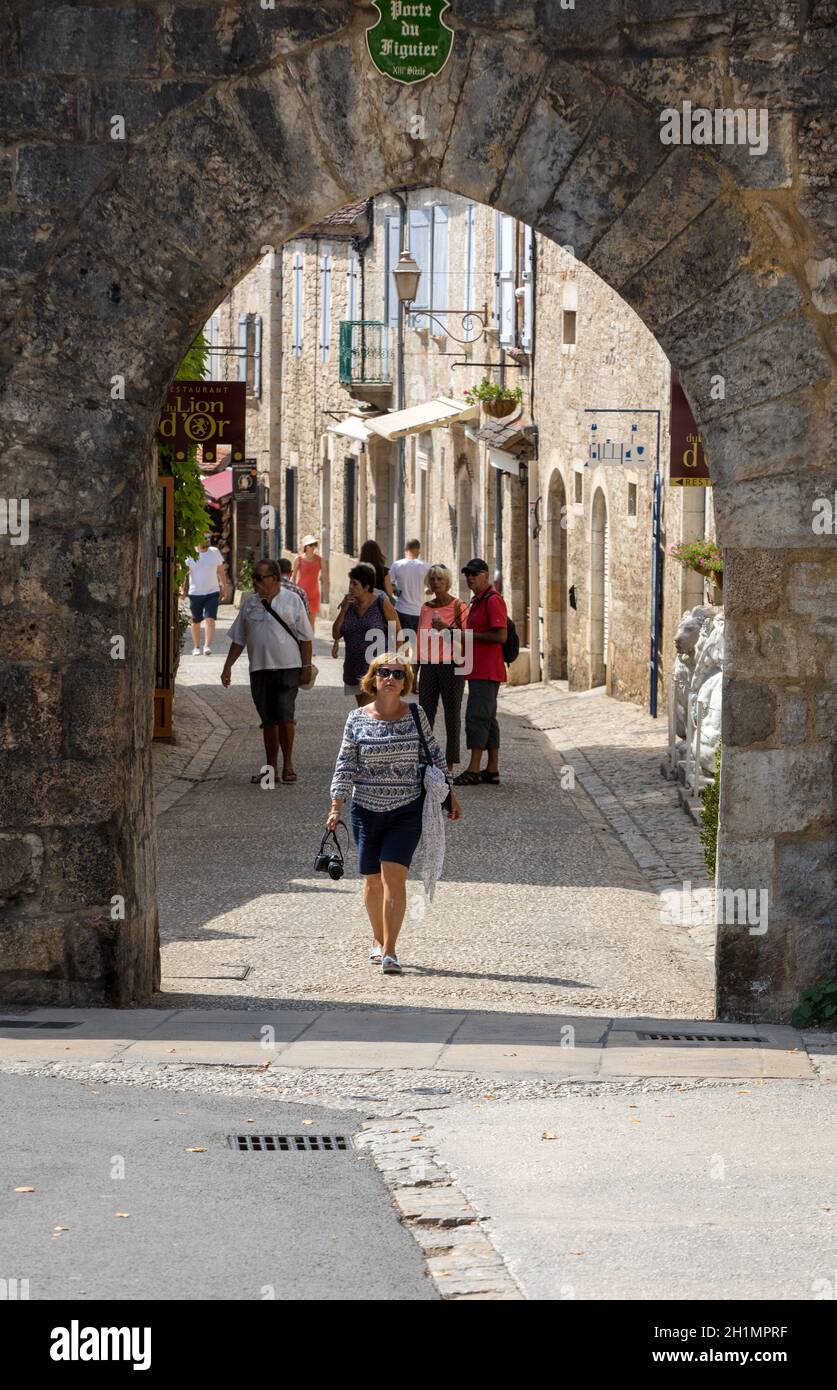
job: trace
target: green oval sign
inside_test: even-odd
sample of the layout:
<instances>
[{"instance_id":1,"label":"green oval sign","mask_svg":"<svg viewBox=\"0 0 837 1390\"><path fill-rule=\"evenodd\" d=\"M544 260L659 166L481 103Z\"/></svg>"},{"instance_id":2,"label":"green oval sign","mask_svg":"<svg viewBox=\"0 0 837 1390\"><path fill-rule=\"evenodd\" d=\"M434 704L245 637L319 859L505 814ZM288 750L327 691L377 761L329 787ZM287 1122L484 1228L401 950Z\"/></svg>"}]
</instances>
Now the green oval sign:
<instances>
[{"instance_id":1,"label":"green oval sign","mask_svg":"<svg viewBox=\"0 0 837 1390\"><path fill-rule=\"evenodd\" d=\"M382 74L400 83L411 84L423 81L439 73L449 58L455 33L442 21L442 15L449 7L450 0L373 0L380 17L376 24L368 29L366 35L368 50L373 63Z\"/></svg>"}]
</instances>

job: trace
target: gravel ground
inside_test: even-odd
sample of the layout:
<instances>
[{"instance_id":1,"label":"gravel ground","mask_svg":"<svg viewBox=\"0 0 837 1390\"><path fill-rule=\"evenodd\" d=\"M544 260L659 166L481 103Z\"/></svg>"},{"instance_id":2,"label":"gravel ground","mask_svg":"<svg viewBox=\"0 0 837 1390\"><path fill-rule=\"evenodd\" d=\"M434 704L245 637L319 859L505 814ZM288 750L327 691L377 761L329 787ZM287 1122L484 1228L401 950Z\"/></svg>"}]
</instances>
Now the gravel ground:
<instances>
[{"instance_id":1,"label":"gravel ground","mask_svg":"<svg viewBox=\"0 0 837 1390\"><path fill-rule=\"evenodd\" d=\"M211 1004L220 1008L405 1005L483 1011L627 1013L713 1017L712 967L681 929L660 924L657 896L582 789L561 790L558 755L524 717L502 716L502 787L462 788L464 820L450 828L445 872L433 905L426 904L420 884L412 880L400 952L406 973L400 978L383 977L367 964L367 927L351 849L347 878L336 884L313 873L312 865L328 803L328 787L348 705L339 684L340 669L320 639L315 654L321 674L315 689L297 698L299 783L267 792L249 784L263 757L244 657L235 668L235 684L225 692L218 681L226 642L219 629L215 656L182 659L178 680L223 718L233 732L209 774L158 820L163 992L152 1001L159 1006Z\"/></svg>"}]
</instances>

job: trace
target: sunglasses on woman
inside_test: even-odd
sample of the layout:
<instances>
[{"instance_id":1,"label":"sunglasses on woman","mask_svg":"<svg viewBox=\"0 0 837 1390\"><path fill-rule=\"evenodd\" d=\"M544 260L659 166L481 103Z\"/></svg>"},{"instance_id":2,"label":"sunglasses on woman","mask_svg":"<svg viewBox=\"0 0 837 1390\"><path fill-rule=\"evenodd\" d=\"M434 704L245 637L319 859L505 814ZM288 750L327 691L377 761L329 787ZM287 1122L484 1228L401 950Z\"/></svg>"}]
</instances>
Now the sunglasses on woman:
<instances>
[{"instance_id":1,"label":"sunglasses on woman","mask_svg":"<svg viewBox=\"0 0 837 1390\"><path fill-rule=\"evenodd\" d=\"M376 675L380 678L386 678L391 677L397 680L405 680L406 676L406 671L399 669L393 669L384 667L377 670Z\"/></svg>"}]
</instances>

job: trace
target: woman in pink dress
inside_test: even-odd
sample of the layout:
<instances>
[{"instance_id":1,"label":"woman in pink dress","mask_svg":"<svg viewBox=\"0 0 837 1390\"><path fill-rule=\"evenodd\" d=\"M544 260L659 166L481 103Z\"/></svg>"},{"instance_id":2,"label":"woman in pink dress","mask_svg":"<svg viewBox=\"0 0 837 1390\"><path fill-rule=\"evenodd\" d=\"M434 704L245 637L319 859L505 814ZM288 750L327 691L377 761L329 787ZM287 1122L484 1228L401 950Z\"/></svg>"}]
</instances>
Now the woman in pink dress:
<instances>
[{"instance_id":1,"label":"woman in pink dress","mask_svg":"<svg viewBox=\"0 0 837 1390\"><path fill-rule=\"evenodd\" d=\"M432 565L425 578L426 590L431 597L421 606L418 631L419 687L419 700L432 730L440 697L443 705L446 733L446 765L450 772L460 759L460 709L465 680L458 672L463 662L463 635L466 627L467 605L451 593L452 574L444 565Z\"/></svg>"},{"instance_id":2,"label":"woman in pink dress","mask_svg":"<svg viewBox=\"0 0 837 1390\"><path fill-rule=\"evenodd\" d=\"M302 553L296 556L293 565L291 579L305 591L308 601L310 619L314 620L319 613L321 601L320 576L322 568L322 558L315 553L318 542L317 536L309 535L302 540Z\"/></svg>"}]
</instances>

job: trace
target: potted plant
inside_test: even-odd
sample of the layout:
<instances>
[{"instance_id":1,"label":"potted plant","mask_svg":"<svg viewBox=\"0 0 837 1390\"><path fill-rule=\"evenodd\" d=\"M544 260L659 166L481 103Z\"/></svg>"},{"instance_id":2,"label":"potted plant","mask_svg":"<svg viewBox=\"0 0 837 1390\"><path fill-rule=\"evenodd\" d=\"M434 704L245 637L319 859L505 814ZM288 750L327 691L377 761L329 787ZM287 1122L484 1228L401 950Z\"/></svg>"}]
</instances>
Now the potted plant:
<instances>
[{"instance_id":1,"label":"potted plant","mask_svg":"<svg viewBox=\"0 0 837 1390\"><path fill-rule=\"evenodd\" d=\"M479 403L486 414L495 418L503 418L512 414L522 400L522 391L520 386L506 387L493 382L484 377L479 385L471 388L465 392L465 399L471 404Z\"/></svg>"},{"instance_id":2,"label":"potted plant","mask_svg":"<svg viewBox=\"0 0 837 1390\"><path fill-rule=\"evenodd\" d=\"M709 601L712 605L720 605L723 601L723 554L715 541L710 539L688 542L684 541L671 545L668 549L668 554L685 568L689 568L702 575L706 581Z\"/></svg>"}]
</instances>

